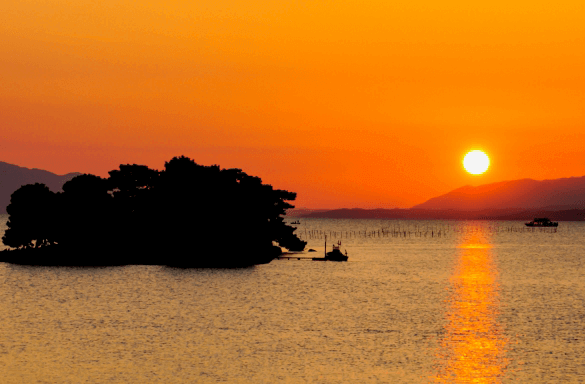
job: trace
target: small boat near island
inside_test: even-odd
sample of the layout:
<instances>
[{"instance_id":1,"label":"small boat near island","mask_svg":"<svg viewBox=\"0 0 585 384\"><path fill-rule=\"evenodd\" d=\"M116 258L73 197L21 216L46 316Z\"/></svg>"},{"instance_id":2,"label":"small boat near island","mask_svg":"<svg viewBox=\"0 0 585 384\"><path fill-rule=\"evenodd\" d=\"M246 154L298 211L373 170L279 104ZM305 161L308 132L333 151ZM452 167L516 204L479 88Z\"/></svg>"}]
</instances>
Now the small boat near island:
<instances>
[{"instance_id":1,"label":"small boat near island","mask_svg":"<svg viewBox=\"0 0 585 384\"><path fill-rule=\"evenodd\" d=\"M536 218L532 221L524 224L528 227L558 227L558 222L553 222L549 219L547 218Z\"/></svg>"},{"instance_id":2,"label":"small boat near island","mask_svg":"<svg viewBox=\"0 0 585 384\"><path fill-rule=\"evenodd\" d=\"M338 241L337 245L333 244L331 251L327 252L327 236L325 236L325 253L324 257L312 257L300 256L304 253L300 252L287 252L275 258L277 259L284 260L284 259L289 260L293 259L300 260L325 261L334 261L338 262L343 261L348 261L348 255L346 250L344 255L340 249L341 245L341 241ZM314 252L316 251L310 248L309 252Z\"/></svg>"},{"instance_id":3,"label":"small boat near island","mask_svg":"<svg viewBox=\"0 0 585 384\"><path fill-rule=\"evenodd\" d=\"M332 246L332 250L329 252L327 252L327 247L326 238L327 238L325 235L325 255L324 260L327 261L347 261L348 259L347 251L346 250L344 255L340 250L341 244L341 240L340 242L339 240L337 245L333 244Z\"/></svg>"},{"instance_id":4,"label":"small boat near island","mask_svg":"<svg viewBox=\"0 0 585 384\"><path fill-rule=\"evenodd\" d=\"M333 245L333 250L329 252L326 253L325 258L328 261L347 261L348 259L347 250L344 255L341 251L340 251L338 246Z\"/></svg>"},{"instance_id":5,"label":"small boat near island","mask_svg":"<svg viewBox=\"0 0 585 384\"><path fill-rule=\"evenodd\" d=\"M300 222L301 221L297 220L292 222L289 224L296 225L300 224Z\"/></svg>"}]
</instances>

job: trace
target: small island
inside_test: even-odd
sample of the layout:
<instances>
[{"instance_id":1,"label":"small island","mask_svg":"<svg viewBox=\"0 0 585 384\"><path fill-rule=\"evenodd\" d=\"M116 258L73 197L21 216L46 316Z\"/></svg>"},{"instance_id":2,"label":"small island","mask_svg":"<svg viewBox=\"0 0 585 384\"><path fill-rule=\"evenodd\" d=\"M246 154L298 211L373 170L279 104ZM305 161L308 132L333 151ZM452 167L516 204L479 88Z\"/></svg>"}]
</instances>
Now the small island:
<instances>
[{"instance_id":1,"label":"small island","mask_svg":"<svg viewBox=\"0 0 585 384\"><path fill-rule=\"evenodd\" d=\"M220 169L218 165L208 166L199 165L188 157L182 156L167 161L162 172L143 165L120 165L119 169L110 171L108 179L85 173L64 183L63 192L53 193L46 185L37 183L23 186L13 193L7 211L9 215L8 228L1 241L12 249L0 252L0 262L31 265L50 265L101 266L136 264L181 267L245 267L269 262L281 254L281 247L291 251L303 251L306 244L294 234L295 228L286 224L283 217L287 209L294 208L289 202L295 200L296 193L275 189L257 177L248 175L240 169Z\"/></svg>"}]
</instances>

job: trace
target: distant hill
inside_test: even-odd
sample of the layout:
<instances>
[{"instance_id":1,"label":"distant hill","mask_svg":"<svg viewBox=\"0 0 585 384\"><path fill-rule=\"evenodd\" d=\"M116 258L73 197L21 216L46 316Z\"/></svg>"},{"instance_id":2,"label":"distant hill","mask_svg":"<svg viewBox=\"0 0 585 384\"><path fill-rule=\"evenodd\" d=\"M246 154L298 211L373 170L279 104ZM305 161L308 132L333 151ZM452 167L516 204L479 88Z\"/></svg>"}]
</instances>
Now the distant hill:
<instances>
[{"instance_id":1,"label":"distant hill","mask_svg":"<svg viewBox=\"0 0 585 384\"><path fill-rule=\"evenodd\" d=\"M302 217L321 218L348 219L386 219L425 220L429 219L444 220L521 220L526 221L531 220L536 217L547 217L554 221L581 221L585 220L585 209L554 210L548 209L537 209L527 210L515 208L511 209L485 210L468 211L448 210L404 209L340 209L325 211L313 212L305 215Z\"/></svg>"},{"instance_id":2,"label":"distant hill","mask_svg":"<svg viewBox=\"0 0 585 384\"><path fill-rule=\"evenodd\" d=\"M475 187L467 186L456 189L444 195L433 198L421 204L412 207L411 209L473 211L512 209L533 210L543 209L553 211L577 209L585 209L585 176L539 181L527 179L499 182Z\"/></svg>"},{"instance_id":3,"label":"distant hill","mask_svg":"<svg viewBox=\"0 0 585 384\"><path fill-rule=\"evenodd\" d=\"M467 186L456 189L444 195L433 198L424 203L415 206L409 209L339 209L326 211L310 212L302 216L309 217L332 218L368 218L391 219L447 219L470 220L482 219L503 220L530 220L536 217L548 217L552 220L561 220L576 221L585 219L585 176L559 179L538 181L530 179L507 181L483 185L475 187Z\"/></svg>"},{"instance_id":4,"label":"distant hill","mask_svg":"<svg viewBox=\"0 0 585 384\"><path fill-rule=\"evenodd\" d=\"M0 161L0 213L6 213L6 208L10 201L11 194L17 189L23 185L37 183L42 183L46 185L54 192L61 191L64 183L81 173L71 173L64 175L57 175L47 171L34 168L32 169L22 167Z\"/></svg>"},{"instance_id":5,"label":"distant hill","mask_svg":"<svg viewBox=\"0 0 585 384\"><path fill-rule=\"evenodd\" d=\"M304 208L300 207L302 208L298 208L288 209L286 212L286 216L289 217L305 217L310 214L318 212L325 212L329 210L325 209L314 209Z\"/></svg>"}]
</instances>

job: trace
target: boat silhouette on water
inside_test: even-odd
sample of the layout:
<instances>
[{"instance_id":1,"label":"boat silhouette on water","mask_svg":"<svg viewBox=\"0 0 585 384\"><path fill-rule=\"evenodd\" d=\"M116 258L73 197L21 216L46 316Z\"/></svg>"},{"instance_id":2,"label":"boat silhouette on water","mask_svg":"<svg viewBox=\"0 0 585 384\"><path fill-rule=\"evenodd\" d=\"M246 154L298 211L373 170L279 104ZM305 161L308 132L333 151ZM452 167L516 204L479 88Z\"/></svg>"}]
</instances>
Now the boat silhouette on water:
<instances>
[{"instance_id":1,"label":"boat silhouette on water","mask_svg":"<svg viewBox=\"0 0 585 384\"><path fill-rule=\"evenodd\" d=\"M333 244L331 251L327 252L327 236L325 236L325 253L324 257L312 257L300 256L303 254L299 252L287 252L277 257L277 259L283 260L285 259L289 260L293 259L300 260L325 261L348 261L348 255L346 250L345 254L340 251L341 244L339 240L337 245ZM309 252L316 252L312 248Z\"/></svg>"},{"instance_id":2,"label":"boat silhouette on water","mask_svg":"<svg viewBox=\"0 0 585 384\"><path fill-rule=\"evenodd\" d=\"M528 227L558 227L558 222L553 222L549 219L547 218L536 218L532 221L524 224Z\"/></svg>"},{"instance_id":3,"label":"boat silhouette on water","mask_svg":"<svg viewBox=\"0 0 585 384\"><path fill-rule=\"evenodd\" d=\"M332 246L332 250L329 252L327 252L327 248L326 237L325 235L325 255L324 260L327 261L347 261L348 259L347 251L346 250L344 255L340 250L341 244L341 240L340 242L339 240L337 245L333 244Z\"/></svg>"},{"instance_id":4,"label":"boat silhouette on water","mask_svg":"<svg viewBox=\"0 0 585 384\"><path fill-rule=\"evenodd\" d=\"M326 253L325 258L326 260L331 261L347 261L348 259L347 250L344 255L334 244L332 251Z\"/></svg>"}]
</instances>

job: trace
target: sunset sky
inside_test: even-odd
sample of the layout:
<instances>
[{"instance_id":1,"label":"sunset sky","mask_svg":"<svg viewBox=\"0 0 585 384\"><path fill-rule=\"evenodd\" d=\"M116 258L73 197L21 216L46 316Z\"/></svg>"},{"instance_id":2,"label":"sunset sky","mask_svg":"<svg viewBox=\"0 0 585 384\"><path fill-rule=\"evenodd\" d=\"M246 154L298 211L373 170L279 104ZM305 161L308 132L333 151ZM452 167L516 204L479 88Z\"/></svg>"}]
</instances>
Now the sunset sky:
<instances>
[{"instance_id":1,"label":"sunset sky","mask_svg":"<svg viewBox=\"0 0 585 384\"><path fill-rule=\"evenodd\" d=\"M86 172L103 176L122 163L137 163L160 169L172 156L185 155L204 165L241 168L276 187L298 192L297 207L322 208L356 207L373 208L408 207L459 187L522 178L545 179L585 175L585 1L402 1L202 0L191 2L172 0L21 0L4 2L0 18L0 161L57 173ZM463 156L472 149L485 150L492 162L484 175L469 175L462 167Z\"/></svg>"}]
</instances>

